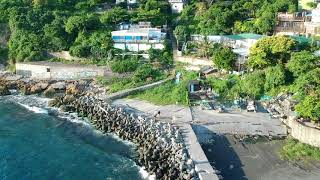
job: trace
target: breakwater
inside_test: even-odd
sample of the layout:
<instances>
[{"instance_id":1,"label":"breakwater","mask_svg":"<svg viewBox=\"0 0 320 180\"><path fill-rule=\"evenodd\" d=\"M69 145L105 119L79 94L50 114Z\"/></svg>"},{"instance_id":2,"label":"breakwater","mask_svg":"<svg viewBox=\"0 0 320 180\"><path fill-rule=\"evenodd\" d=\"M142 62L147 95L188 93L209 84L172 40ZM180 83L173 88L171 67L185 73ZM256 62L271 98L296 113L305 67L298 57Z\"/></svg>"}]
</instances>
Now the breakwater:
<instances>
[{"instance_id":1,"label":"breakwater","mask_svg":"<svg viewBox=\"0 0 320 180\"><path fill-rule=\"evenodd\" d=\"M121 139L131 141L137 145L138 156L136 160L139 166L144 166L149 173L155 175L157 179L197 179L192 160L188 156L181 134L177 128L170 125L171 124L156 121L139 116L137 117L133 114L129 114L121 108L113 107L107 103L97 99L92 96L81 96L78 98L73 98L69 95L62 97L57 97L48 103L52 106L60 107L63 106L69 111L75 111L81 116L88 117L95 128L104 133L113 133L119 136Z\"/></svg>"},{"instance_id":2,"label":"breakwater","mask_svg":"<svg viewBox=\"0 0 320 180\"><path fill-rule=\"evenodd\" d=\"M49 102L49 106L58 107L61 111L70 112L77 112L79 116L88 117L95 128L103 133L112 133L118 135L121 139L130 141L136 144L138 155L136 159L137 164L145 167L146 171L151 174L156 176L156 179L198 179L192 159L189 156L181 134L178 128L166 123L156 121L132 114L128 113L124 110L118 107L111 106L108 102L101 100L105 95L104 89L91 80L65 81L57 81L51 80L45 81L28 79L15 76L15 75L8 74L0 77L0 95L10 95L13 89L24 95L37 94L47 97L54 98Z\"/></svg>"}]
</instances>

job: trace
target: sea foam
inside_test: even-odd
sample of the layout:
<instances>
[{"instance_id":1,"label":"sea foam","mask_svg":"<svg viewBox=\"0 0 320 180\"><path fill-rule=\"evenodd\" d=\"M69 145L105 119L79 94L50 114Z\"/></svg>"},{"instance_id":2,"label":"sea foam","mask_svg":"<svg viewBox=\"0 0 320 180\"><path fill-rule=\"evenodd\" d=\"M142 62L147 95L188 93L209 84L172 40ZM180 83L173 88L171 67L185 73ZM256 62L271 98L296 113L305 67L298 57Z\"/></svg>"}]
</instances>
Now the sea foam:
<instances>
[{"instance_id":1,"label":"sea foam","mask_svg":"<svg viewBox=\"0 0 320 180\"><path fill-rule=\"evenodd\" d=\"M156 176L154 175L150 175L145 169L145 167L139 167L139 172L141 175L143 179L150 180L156 180Z\"/></svg>"},{"instance_id":2,"label":"sea foam","mask_svg":"<svg viewBox=\"0 0 320 180\"><path fill-rule=\"evenodd\" d=\"M38 114L48 114L48 110L46 110L46 109L34 106L31 106L24 104L18 102L18 104L22 106L30 111L31 111Z\"/></svg>"}]
</instances>

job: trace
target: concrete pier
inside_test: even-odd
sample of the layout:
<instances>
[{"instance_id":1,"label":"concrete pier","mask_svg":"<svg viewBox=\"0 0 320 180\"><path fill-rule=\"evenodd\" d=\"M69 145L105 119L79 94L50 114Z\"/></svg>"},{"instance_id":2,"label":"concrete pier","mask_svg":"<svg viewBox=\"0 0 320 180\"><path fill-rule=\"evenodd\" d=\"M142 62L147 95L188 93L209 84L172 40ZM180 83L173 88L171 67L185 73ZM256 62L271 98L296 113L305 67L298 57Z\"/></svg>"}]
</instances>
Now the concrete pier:
<instances>
[{"instance_id":1,"label":"concrete pier","mask_svg":"<svg viewBox=\"0 0 320 180\"><path fill-rule=\"evenodd\" d=\"M161 113L160 117L157 120L174 123L175 125L179 126L182 131L183 136L186 147L190 156L194 163L196 172L201 180L218 180L219 178L215 169L213 169L208 160L198 141L197 137L192 128L190 124L193 121L191 112L189 107L185 107L173 105L163 106L157 106L153 104L144 101L132 99L118 99L113 102L113 104L123 106L126 108L132 109L142 114L147 116L152 117L154 111L160 111Z\"/></svg>"}]
</instances>

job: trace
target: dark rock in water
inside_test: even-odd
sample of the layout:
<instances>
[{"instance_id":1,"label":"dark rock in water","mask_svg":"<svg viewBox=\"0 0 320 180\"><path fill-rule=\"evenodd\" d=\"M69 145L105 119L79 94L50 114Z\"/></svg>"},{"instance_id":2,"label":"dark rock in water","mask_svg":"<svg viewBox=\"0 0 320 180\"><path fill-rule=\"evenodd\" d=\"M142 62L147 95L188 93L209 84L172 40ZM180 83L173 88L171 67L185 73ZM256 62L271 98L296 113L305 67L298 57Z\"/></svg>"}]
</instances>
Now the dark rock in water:
<instances>
[{"instance_id":1,"label":"dark rock in water","mask_svg":"<svg viewBox=\"0 0 320 180\"><path fill-rule=\"evenodd\" d=\"M29 85L25 84L26 85L22 85L22 87L20 89L21 94L26 95L30 95L31 94Z\"/></svg>"},{"instance_id":2,"label":"dark rock in water","mask_svg":"<svg viewBox=\"0 0 320 180\"><path fill-rule=\"evenodd\" d=\"M0 85L0 96L10 95L11 94L7 86L5 85Z\"/></svg>"},{"instance_id":3,"label":"dark rock in water","mask_svg":"<svg viewBox=\"0 0 320 180\"><path fill-rule=\"evenodd\" d=\"M56 92L54 88L50 87L48 89L43 92L45 93L43 93L45 97L50 98L54 97L54 96Z\"/></svg>"},{"instance_id":4,"label":"dark rock in water","mask_svg":"<svg viewBox=\"0 0 320 180\"><path fill-rule=\"evenodd\" d=\"M61 105L59 108L60 111L64 112L68 112L68 107L65 105Z\"/></svg>"},{"instance_id":5,"label":"dark rock in water","mask_svg":"<svg viewBox=\"0 0 320 180\"><path fill-rule=\"evenodd\" d=\"M58 106L59 102L60 101L56 98L54 99L53 99L48 102L48 106L51 107L53 107Z\"/></svg>"}]
</instances>

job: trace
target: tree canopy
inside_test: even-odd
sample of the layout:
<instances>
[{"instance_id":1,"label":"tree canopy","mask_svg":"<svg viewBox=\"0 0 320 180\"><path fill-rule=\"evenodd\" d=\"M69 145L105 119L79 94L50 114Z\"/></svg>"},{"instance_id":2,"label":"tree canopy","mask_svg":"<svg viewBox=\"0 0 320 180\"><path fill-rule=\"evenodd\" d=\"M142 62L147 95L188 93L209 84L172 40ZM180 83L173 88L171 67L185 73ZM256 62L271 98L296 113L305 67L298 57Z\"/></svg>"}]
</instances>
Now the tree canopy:
<instances>
[{"instance_id":1,"label":"tree canopy","mask_svg":"<svg viewBox=\"0 0 320 180\"><path fill-rule=\"evenodd\" d=\"M291 72L297 77L317 67L316 63L319 62L319 58L307 51L303 51L299 52L293 52L289 61L287 65L290 72Z\"/></svg>"},{"instance_id":2,"label":"tree canopy","mask_svg":"<svg viewBox=\"0 0 320 180\"><path fill-rule=\"evenodd\" d=\"M287 62L293 49L295 48L296 42L292 39L285 36L272 36L270 37L266 37L260 40L252 47L251 46L250 53L248 63L249 67L253 68L254 69L261 69L269 66L273 66L279 63L283 63Z\"/></svg>"},{"instance_id":3,"label":"tree canopy","mask_svg":"<svg viewBox=\"0 0 320 180\"><path fill-rule=\"evenodd\" d=\"M213 56L213 61L216 66L220 69L223 69L231 71L235 65L235 64L237 57L237 55L229 48L223 47L218 50L216 50Z\"/></svg>"}]
</instances>

